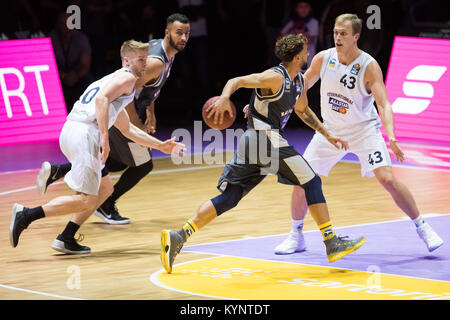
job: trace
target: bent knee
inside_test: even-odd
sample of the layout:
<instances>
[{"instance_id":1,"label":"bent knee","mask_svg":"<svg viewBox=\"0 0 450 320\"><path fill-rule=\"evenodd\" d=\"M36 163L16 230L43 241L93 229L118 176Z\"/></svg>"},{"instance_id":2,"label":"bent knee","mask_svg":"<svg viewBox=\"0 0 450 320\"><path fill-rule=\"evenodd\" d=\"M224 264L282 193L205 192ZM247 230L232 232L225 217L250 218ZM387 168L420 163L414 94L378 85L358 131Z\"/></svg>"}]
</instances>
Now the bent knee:
<instances>
[{"instance_id":1,"label":"bent knee","mask_svg":"<svg viewBox=\"0 0 450 320\"><path fill-rule=\"evenodd\" d=\"M93 211L98 208L96 206L97 204L97 197L95 196L83 194L81 194L80 207L80 211Z\"/></svg>"},{"instance_id":2,"label":"bent knee","mask_svg":"<svg viewBox=\"0 0 450 320\"><path fill-rule=\"evenodd\" d=\"M215 208L218 216L225 212L230 210L236 206L240 201L243 195L243 191L241 187L237 185L233 185L229 184L224 192L214 198L210 199Z\"/></svg>"},{"instance_id":3,"label":"bent knee","mask_svg":"<svg viewBox=\"0 0 450 320\"><path fill-rule=\"evenodd\" d=\"M377 175L376 177L380 184L387 188L393 187L395 185L396 181L393 175L391 174L384 174L380 175Z\"/></svg>"}]
</instances>

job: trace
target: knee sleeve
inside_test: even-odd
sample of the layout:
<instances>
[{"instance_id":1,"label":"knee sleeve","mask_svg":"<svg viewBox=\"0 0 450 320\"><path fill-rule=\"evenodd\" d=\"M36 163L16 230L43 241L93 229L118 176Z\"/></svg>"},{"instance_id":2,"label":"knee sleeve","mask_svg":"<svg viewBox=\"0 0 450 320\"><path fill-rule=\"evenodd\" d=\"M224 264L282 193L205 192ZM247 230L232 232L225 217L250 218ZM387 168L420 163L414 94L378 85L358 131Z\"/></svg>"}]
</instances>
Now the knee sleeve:
<instances>
[{"instance_id":1,"label":"knee sleeve","mask_svg":"<svg viewBox=\"0 0 450 320\"><path fill-rule=\"evenodd\" d=\"M136 167L136 168L139 172L141 177L143 177L150 173L152 171L153 167L153 161L151 160L141 165Z\"/></svg>"},{"instance_id":2,"label":"knee sleeve","mask_svg":"<svg viewBox=\"0 0 450 320\"><path fill-rule=\"evenodd\" d=\"M238 185L234 185L228 184L224 192L212 199L211 200L216 210L218 216L227 211L233 208L238 204L242 197L242 192L243 194L242 188Z\"/></svg>"},{"instance_id":3,"label":"knee sleeve","mask_svg":"<svg viewBox=\"0 0 450 320\"><path fill-rule=\"evenodd\" d=\"M300 186L304 189L306 198L309 207L310 204L311 205L320 203L324 203L326 202L322 191L322 183L320 178L317 174L315 177L306 183Z\"/></svg>"}]
</instances>

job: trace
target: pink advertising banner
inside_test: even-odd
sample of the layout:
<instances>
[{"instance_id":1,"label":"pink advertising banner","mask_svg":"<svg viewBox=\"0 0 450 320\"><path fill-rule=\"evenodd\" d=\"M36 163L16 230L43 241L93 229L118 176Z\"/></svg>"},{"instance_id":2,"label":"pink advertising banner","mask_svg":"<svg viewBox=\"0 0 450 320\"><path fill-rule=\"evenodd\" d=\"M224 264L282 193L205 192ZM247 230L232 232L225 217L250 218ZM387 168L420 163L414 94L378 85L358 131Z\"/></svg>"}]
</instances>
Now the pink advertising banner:
<instances>
[{"instance_id":1,"label":"pink advertising banner","mask_svg":"<svg viewBox=\"0 0 450 320\"><path fill-rule=\"evenodd\" d=\"M5 145L45 141L58 140L61 129L65 121L67 114L52 45L50 38L0 41L0 145Z\"/></svg>"},{"instance_id":2,"label":"pink advertising banner","mask_svg":"<svg viewBox=\"0 0 450 320\"><path fill-rule=\"evenodd\" d=\"M409 37L395 36L386 78L386 85L388 97L394 112L396 137L432 142L437 141L450 143L450 39L436 39Z\"/></svg>"}]
</instances>

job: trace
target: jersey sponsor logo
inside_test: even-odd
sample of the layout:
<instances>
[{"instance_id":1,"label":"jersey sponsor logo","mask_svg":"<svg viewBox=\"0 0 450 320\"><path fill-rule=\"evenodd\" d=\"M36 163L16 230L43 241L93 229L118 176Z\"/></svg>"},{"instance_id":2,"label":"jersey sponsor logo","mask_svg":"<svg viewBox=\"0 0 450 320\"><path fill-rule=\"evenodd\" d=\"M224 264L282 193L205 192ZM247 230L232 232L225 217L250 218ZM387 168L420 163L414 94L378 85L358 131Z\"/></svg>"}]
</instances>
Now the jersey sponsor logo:
<instances>
[{"instance_id":1,"label":"jersey sponsor logo","mask_svg":"<svg viewBox=\"0 0 450 320\"><path fill-rule=\"evenodd\" d=\"M298 78L295 82L296 86L296 91L299 92L301 91L300 81Z\"/></svg>"},{"instance_id":2,"label":"jersey sponsor logo","mask_svg":"<svg viewBox=\"0 0 450 320\"><path fill-rule=\"evenodd\" d=\"M350 72L350 73L354 75L358 75L358 74L360 70L360 66L357 62L357 64L354 64L351 69Z\"/></svg>"},{"instance_id":3,"label":"jersey sponsor logo","mask_svg":"<svg viewBox=\"0 0 450 320\"><path fill-rule=\"evenodd\" d=\"M281 112L281 117L285 117L283 116L290 115L292 113L293 109L288 109L290 110L287 110L283 112Z\"/></svg>"},{"instance_id":4,"label":"jersey sponsor logo","mask_svg":"<svg viewBox=\"0 0 450 320\"><path fill-rule=\"evenodd\" d=\"M290 79L286 78L285 81L285 89L286 91L290 91Z\"/></svg>"},{"instance_id":5,"label":"jersey sponsor logo","mask_svg":"<svg viewBox=\"0 0 450 320\"><path fill-rule=\"evenodd\" d=\"M330 68L334 68L336 63L336 59L334 58L332 58L329 62L329 64Z\"/></svg>"},{"instance_id":6,"label":"jersey sponsor logo","mask_svg":"<svg viewBox=\"0 0 450 320\"><path fill-rule=\"evenodd\" d=\"M327 96L332 97L338 98L342 100L343 100L349 104L353 104L353 100L352 100L349 98L339 93L329 92L328 91Z\"/></svg>"},{"instance_id":7,"label":"jersey sponsor logo","mask_svg":"<svg viewBox=\"0 0 450 320\"><path fill-rule=\"evenodd\" d=\"M281 128L285 128L284 127L289 119L291 114L293 110L294 109L291 109L287 110L283 112L281 112L281 119L282 117L281 124Z\"/></svg>"},{"instance_id":8,"label":"jersey sponsor logo","mask_svg":"<svg viewBox=\"0 0 450 320\"><path fill-rule=\"evenodd\" d=\"M346 114L349 107L348 103L345 102L332 97L330 97L329 100L329 104L331 105L331 109L336 112L343 114Z\"/></svg>"}]
</instances>

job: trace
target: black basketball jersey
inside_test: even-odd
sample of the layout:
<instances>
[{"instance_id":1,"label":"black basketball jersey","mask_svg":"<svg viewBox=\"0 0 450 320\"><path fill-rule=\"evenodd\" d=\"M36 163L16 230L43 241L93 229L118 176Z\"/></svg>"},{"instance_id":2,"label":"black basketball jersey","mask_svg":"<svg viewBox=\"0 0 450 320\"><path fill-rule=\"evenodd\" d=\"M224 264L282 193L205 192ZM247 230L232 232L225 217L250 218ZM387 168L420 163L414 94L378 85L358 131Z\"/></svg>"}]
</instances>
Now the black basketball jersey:
<instances>
[{"instance_id":1,"label":"black basketball jersey","mask_svg":"<svg viewBox=\"0 0 450 320\"><path fill-rule=\"evenodd\" d=\"M281 64L278 66L273 67L270 69L282 74L285 80L282 86L278 92L270 96L263 96L260 94L259 89L255 89L251 97L249 105L248 127L257 130L266 130L275 129L282 130L287 122L294 109L295 104L302 93L304 89L304 82L303 75L300 73L291 81L288 73L285 67Z\"/></svg>"},{"instance_id":2,"label":"black basketball jersey","mask_svg":"<svg viewBox=\"0 0 450 320\"><path fill-rule=\"evenodd\" d=\"M158 98L161 89L170 75L170 72L175 56L170 59L168 58L163 46L163 39L154 39L149 42L150 48L148 55L150 57L160 59L163 63L163 71L157 80L153 83L149 84L145 84L141 89L137 91L136 95L135 104L136 110L141 120L144 122L146 118L146 113L145 109L148 106Z\"/></svg>"}]
</instances>

